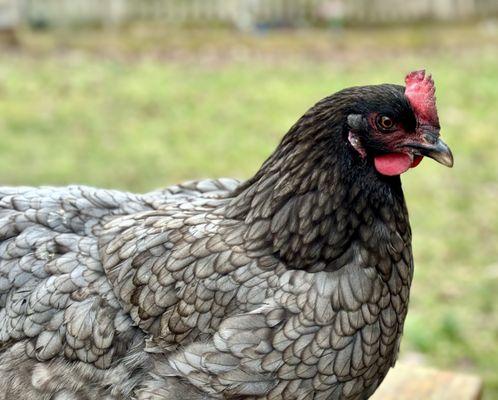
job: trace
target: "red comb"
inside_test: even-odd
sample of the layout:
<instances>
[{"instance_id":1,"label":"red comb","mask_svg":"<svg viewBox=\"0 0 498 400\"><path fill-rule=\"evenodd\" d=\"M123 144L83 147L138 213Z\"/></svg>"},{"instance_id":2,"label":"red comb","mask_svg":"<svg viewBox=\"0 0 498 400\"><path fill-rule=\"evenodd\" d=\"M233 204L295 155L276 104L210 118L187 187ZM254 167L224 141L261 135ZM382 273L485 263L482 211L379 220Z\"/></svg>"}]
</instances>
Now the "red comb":
<instances>
[{"instance_id":1,"label":"red comb","mask_svg":"<svg viewBox=\"0 0 498 400\"><path fill-rule=\"evenodd\" d=\"M436 107L435 88L431 75L426 75L425 70L420 70L418 71L414 71L408 74L405 79L406 86L405 91L405 95L408 99L415 113L421 121L433 125L438 126L439 124L438 116Z\"/></svg>"}]
</instances>

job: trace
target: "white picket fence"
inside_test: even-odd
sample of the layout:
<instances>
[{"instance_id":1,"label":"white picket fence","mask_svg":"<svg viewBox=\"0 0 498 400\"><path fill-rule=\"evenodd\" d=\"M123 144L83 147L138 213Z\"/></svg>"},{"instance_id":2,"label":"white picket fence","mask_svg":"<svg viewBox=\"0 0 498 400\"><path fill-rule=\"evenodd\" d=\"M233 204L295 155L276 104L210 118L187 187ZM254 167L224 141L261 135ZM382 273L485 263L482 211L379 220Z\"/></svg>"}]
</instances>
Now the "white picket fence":
<instances>
[{"instance_id":1,"label":"white picket fence","mask_svg":"<svg viewBox=\"0 0 498 400\"><path fill-rule=\"evenodd\" d=\"M50 26L80 24L101 24L118 25L137 20L152 21L173 25L229 24L244 29L250 29L262 25L284 25L291 26L335 22L368 23L373 24L422 20L426 19L445 20L471 19L498 15L498 0L0 0L0 26L5 25L10 20L12 25L19 23Z\"/></svg>"},{"instance_id":2,"label":"white picket fence","mask_svg":"<svg viewBox=\"0 0 498 400\"><path fill-rule=\"evenodd\" d=\"M153 20L178 25L224 24L235 25L241 28L248 28L260 23L292 25L302 23L314 23L318 17L317 12L324 0L23 0L23 13L26 20L36 23L44 23L53 25L92 22L100 22L106 24L117 24L140 20Z\"/></svg>"}]
</instances>

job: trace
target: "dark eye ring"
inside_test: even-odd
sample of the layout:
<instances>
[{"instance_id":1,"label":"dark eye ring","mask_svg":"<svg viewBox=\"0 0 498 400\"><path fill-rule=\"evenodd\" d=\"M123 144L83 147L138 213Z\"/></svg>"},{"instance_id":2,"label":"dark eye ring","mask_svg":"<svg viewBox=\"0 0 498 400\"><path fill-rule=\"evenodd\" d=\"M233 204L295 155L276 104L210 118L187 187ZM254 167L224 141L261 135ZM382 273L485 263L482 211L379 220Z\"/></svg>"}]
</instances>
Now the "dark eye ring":
<instances>
[{"instance_id":1,"label":"dark eye ring","mask_svg":"<svg viewBox=\"0 0 498 400\"><path fill-rule=\"evenodd\" d=\"M382 115L377 118L377 124L380 129L385 130L391 130L394 126L394 122L390 117L383 115Z\"/></svg>"}]
</instances>

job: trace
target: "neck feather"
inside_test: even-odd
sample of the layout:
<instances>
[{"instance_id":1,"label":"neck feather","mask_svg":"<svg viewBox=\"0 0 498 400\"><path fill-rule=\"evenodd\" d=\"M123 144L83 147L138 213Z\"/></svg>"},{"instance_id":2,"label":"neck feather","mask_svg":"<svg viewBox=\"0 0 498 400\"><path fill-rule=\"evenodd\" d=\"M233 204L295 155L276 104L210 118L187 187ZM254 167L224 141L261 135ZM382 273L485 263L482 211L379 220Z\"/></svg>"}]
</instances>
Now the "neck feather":
<instances>
[{"instance_id":1,"label":"neck feather","mask_svg":"<svg viewBox=\"0 0 498 400\"><path fill-rule=\"evenodd\" d=\"M273 251L289 268L304 269L312 271L337 269L344 265L344 257L350 257L348 250L355 239L361 240L363 227L381 223L394 224L394 229L410 230L399 177L380 177L372 167L355 155L343 137L342 127L336 125L335 133L328 123L317 124L315 118L312 131L305 121L300 120L284 138L281 144L263 165L256 175L237 190L226 209L228 217L245 221L247 228L244 239L252 241L252 248L272 246Z\"/></svg>"}]
</instances>

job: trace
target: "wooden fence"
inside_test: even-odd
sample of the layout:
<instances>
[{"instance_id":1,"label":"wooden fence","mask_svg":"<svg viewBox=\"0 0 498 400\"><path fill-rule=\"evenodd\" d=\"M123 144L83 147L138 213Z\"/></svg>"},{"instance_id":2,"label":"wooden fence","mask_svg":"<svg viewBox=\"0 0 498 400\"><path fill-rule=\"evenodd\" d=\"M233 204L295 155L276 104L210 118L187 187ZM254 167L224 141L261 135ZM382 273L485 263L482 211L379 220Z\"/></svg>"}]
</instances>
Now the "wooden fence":
<instances>
[{"instance_id":1,"label":"wooden fence","mask_svg":"<svg viewBox=\"0 0 498 400\"><path fill-rule=\"evenodd\" d=\"M250 29L260 26L292 26L334 23L367 23L371 24L414 21L431 19L438 20L453 20L470 19L498 15L498 0L0 0L0 22L2 18L2 3L7 10L9 4L16 22L20 21L33 25L43 25L52 26L74 24L101 24L118 25L137 20L153 21L173 25L182 25L225 24L234 25L241 29Z\"/></svg>"}]
</instances>

